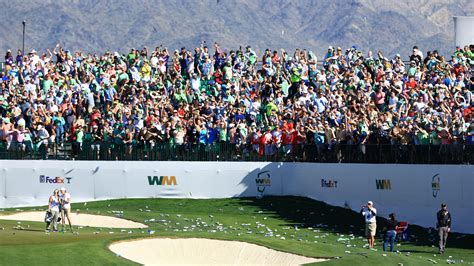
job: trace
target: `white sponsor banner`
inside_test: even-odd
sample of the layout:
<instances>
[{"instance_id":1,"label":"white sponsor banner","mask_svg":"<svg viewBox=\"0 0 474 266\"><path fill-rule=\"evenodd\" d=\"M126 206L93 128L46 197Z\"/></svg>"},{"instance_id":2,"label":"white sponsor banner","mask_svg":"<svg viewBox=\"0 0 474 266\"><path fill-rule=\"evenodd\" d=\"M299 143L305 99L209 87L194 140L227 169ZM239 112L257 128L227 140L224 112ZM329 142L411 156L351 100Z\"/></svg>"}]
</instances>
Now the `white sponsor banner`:
<instances>
[{"instance_id":1,"label":"white sponsor banner","mask_svg":"<svg viewBox=\"0 0 474 266\"><path fill-rule=\"evenodd\" d=\"M428 227L434 227L436 220L435 215L442 202L446 202L453 216L453 231L474 233L474 215L474 198L471 192L474 185L474 167L465 165L393 165L343 164L289 163L232 162L134 162L112 161L108 162L88 161L0 161L0 208L46 205L49 196L54 189L64 187L70 190L74 202L126 198L213 198L277 196L291 195L308 197L357 211L369 200L374 202L380 216L387 217L389 213L396 212L398 219Z\"/></svg>"}]
</instances>

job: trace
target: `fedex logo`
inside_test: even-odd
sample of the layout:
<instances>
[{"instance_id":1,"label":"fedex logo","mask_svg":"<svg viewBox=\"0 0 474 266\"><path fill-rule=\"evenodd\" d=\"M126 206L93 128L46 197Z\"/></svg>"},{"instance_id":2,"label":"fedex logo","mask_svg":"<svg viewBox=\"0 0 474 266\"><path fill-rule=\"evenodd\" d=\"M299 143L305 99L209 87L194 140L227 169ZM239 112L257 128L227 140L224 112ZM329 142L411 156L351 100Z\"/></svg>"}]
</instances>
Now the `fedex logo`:
<instances>
[{"instance_id":1,"label":"fedex logo","mask_svg":"<svg viewBox=\"0 0 474 266\"><path fill-rule=\"evenodd\" d=\"M61 176L52 177L44 175L40 175L39 178L39 182L41 183L60 184L70 184L71 182L72 177L59 177Z\"/></svg>"}]
</instances>

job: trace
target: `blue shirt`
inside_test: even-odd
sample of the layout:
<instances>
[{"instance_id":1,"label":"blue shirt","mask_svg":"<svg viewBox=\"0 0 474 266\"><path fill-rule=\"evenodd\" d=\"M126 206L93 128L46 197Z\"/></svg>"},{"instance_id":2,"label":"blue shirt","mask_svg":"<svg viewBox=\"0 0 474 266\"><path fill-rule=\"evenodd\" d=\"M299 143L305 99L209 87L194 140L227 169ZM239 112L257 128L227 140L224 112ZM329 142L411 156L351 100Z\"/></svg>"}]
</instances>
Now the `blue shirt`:
<instances>
[{"instance_id":1,"label":"blue shirt","mask_svg":"<svg viewBox=\"0 0 474 266\"><path fill-rule=\"evenodd\" d=\"M317 106L318 112L319 113L321 113L325 111L327 103L328 103L328 100L326 98L322 97L321 98L317 98L314 100L314 104Z\"/></svg>"},{"instance_id":2,"label":"blue shirt","mask_svg":"<svg viewBox=\"0 0 474 266\"><path fill-rule=\"evenodd\" d=\"M199 138L199 143L202 144L207 144L207 129L203 128L205 129L201 129L199 133L200 133Z\"/></svg>"},{"instance_id":3,"label":"blue shirt","mask_svg":"<svg viewBox=\"0 0 474 266\"><path fill-rule=\"evenodd\" d=\"M209 131L209 135L208 142L209 144L213 144L218 138L219 132L216 128L211 128Z\"/></svg>"}]
</instances>

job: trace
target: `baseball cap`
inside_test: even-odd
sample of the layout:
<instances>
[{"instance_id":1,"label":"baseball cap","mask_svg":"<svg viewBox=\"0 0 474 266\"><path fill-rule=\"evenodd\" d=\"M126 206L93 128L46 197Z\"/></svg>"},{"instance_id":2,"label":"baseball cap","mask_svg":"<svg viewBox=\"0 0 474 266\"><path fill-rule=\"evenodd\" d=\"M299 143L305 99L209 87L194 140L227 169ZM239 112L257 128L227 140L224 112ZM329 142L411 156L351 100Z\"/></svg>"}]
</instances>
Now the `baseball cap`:
<instances>
[{"instance_id":1,"label":"baseball cap","mask_svg":"<svg viewBox=\"0 0 474 266\"><path fill-rule=\"evenodd\" d=\"M373 205L373 202L372 201L368 201L367 204L369 205Z\"/></svg>"},{"instance_id":2,"label":"baseball cap","mask_svg":"<svg viewBox=\"0 0 474 266\"><path fill-rule=\"evenodd\" d=\"M61 189L60 187L60 191L66 191L66 188L62 187Z\"/></svg>"}]
</instances>

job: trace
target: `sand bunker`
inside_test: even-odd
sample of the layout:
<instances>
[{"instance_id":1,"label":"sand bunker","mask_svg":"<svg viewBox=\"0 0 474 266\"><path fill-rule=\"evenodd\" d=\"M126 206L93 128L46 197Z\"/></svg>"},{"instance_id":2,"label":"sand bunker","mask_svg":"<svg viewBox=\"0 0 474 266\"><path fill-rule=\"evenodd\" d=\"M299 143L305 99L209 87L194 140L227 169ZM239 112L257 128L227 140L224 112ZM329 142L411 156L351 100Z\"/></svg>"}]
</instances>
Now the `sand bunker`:
<instances>
[{"instance_id":1,"label":"sand bunker","mask_svg":"<svg viewBox=\"0 0 474 266\"><path fill-rule=\"evenodd\" d=\"M316 259L277 251L264 247L243 242L193 238L183 239L156 238L118 242L109 246L109 249L118 255L138 263L148 265L191 264L195 265L224 264L242 265L243 264L276 265L296 265L326 261L323 259Z\"/></svg>"},{"instance_id":2,"label":"sand bunker","mask_svg":"<svg viewBox=\"0 0 474 266\"><path fill-rule=\"evenodd\" d=\"M147 225L139 223L124 219L113 217L108 216L94 215L78 213L71 213L71 219L74 226L106 227L109 228L143 228L147 227ZM0 215L0 220L28 221L44 222L45 212L36 211L32 212L21 212L9 215Z\"/></svg>"}]
</instances>

